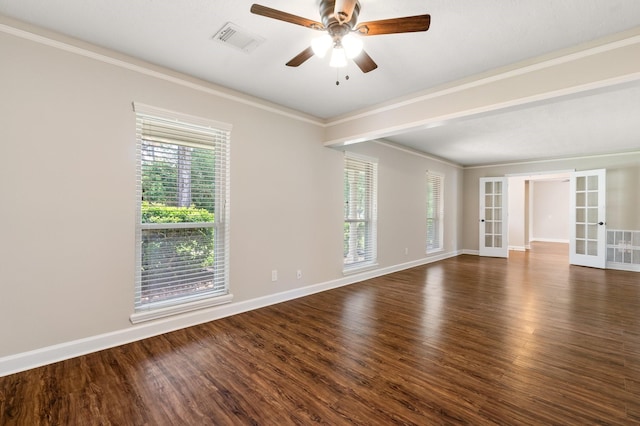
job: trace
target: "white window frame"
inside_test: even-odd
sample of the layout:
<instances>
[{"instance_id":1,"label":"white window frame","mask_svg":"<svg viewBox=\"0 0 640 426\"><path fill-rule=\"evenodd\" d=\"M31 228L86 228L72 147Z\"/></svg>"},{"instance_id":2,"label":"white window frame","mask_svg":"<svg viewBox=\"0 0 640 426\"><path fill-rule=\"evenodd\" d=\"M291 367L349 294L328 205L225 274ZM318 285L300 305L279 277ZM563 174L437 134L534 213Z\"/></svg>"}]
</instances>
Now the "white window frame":
<instances>
[{"instance_id":1,"label":"white window frame","mask_svg":"<svg viewBox=\"0 0 640 426\"><path fill-rule=\"evenodd\" d=\"M377 185L378 163L376 159L345 151L344 166L344 225L348 230L349 238L344 241L347 248L344 254L344 261L343 272L348 273L367 268L377 266ZM358 245L358 224L364 225L362 252L360 252ZM358 189L358 183L354 180L356 171L364 175L364 181ZM364 191L363 203L358 205L355 190Z\"/></svg>"},{"instance_id":2,"label":"white window frame","mask_svg":"<svg viewBox=\"0 0 640 426\"><path fill-rule=\"evenodd\" d=\"M445 176L440 173L432 171L427 171L426 176L426 254L433 254L444 250L444 186ZM429 205L432 200L430 192L435 193L433 201L438 205L431 209ZM430 227L437 232L437 236L433 239L429 234ZM431 189L432 185L437 186L437 191ZM433 222L433 226L429 225Z\"/></svg>"},{"instance_id":3,"label":"white window frame","mask_svg":"<svg viewBox=\"0 0 640 426\"><path fill-rule=\"evenodd\" d=\"M229 290L229 252L230 172L230 139L231 125L138 103L133 104L136 117L136 167L137 173L136 196L136 264L134 312L129 318L133 324L231 302L233 297ZM149 123L157 123L182 129L193 128L211 135L210 139L199 141L191 146L215 150L215 160L214 221L201 223L142 223L142 152L144 128ZM144 230L171 229L194 229L213 227L215 234L214 291L198 293L193 295L182 295L159 302L141 302L142 286L142 237ZM173 141L169 136L166 143L172 145L189 146L190 142Z\"/></svg>"}]
</instances>

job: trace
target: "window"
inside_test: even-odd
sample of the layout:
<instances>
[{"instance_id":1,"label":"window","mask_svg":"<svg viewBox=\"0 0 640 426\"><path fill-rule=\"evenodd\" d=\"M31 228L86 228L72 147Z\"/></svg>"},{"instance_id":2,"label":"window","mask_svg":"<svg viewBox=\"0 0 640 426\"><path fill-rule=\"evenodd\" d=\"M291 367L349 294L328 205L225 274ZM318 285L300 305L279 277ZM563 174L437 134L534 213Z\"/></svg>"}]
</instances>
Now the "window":
<instances>
[{"instance_id":1,"label":"window","mask_svg":"<svg viewBox=\"0 0 640 426\"><path fill-rule=\"evenodd\" d=\"M345 157L344 182L344 270L355 269L375 264L377 255L377 207L376 203L377 189L377 161L346 152Z\"/></svg>"},{"instance_id":2,"label":"window","mask_svg":"<svg viewBox=\"0 0 640 426\"><path fill-rule=\"evenodd\" d=\"M427 227L426 244L426 249L427 253L436 251L443 250L443 192L444 176L433 172L427 172L427 188L426 223Z\"/></svg>"},{"instance_id":3,"label":"window","mask_svg":"<svg viewBox=\"0 0 640 426\"><path fill-rule=\"evenodd\" d=\"M230 301L228 293L229 189L229 126L136 104L137 132L137 193L138 217L136 231L137 263L135 301L135 314L131 316L132 323Z\"/></svg>"}]
</instances>

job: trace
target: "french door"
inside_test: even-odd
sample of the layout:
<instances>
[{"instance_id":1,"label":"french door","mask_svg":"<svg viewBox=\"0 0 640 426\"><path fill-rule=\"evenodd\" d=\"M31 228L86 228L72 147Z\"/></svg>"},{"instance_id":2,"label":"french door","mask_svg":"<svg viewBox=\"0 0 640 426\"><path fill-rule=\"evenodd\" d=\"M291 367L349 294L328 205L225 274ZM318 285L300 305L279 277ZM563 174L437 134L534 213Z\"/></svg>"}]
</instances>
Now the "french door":
<instances>
[{"instance_id":1,"label":"french door","mask_svg":"<svg viewBox=\"0 0 640 426\"><path fill-rule=\"evenodd\" d=\"M479 193L480 197L479 226L479 252L480 256L502 257L508 258L508 220L507 209L508 211L507 188L508 180L505 176L500 178L480 178L480 189Z\"/></svg>"},{"instance_id":2,"label":"french door","mask_svg":"<svg viewBox=\"0 0 640 426\"><path fill-rule=\"evenodd\" d=\"M570 181L571 205L570 239L570 264L601 268L606 268L606 169L572 172Z\"/></svg>"}]
</instances>

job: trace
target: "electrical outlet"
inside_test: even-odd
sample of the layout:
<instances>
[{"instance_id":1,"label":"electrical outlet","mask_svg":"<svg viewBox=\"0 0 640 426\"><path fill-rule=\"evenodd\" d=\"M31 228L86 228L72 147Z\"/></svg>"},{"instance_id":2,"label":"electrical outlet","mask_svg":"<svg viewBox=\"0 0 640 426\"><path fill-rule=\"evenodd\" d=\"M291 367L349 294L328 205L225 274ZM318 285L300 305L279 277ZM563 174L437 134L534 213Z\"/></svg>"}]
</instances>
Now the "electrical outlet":
<instances>
[{"instance_id":1,"label":"electrical outlet","mask_svg":"<svg viewBox=\"0 0 640 426\"><path fill-rule=\"evenodd\" d=\"M296 275L297 279L303 278L302 277L302 272L301 270L297 270Z\"/></svg>"},{"instance_id":2,"label":"electrical outlet","mask_svg":"<svg viewBox=\"0 0 640 426\"><path fill-rule=\"evenodd\" d=\"M404 254L407 255L408 255L408 248L405 248L404 250Z\"/></svg>"},{"instance_id":3,"label":"electrical outlet","mask_svg":"<svg viewBox=\"0 0 640 426\"><path fill-rule=\"evenodd\" d=\"M278 277L278 271L276 270L272 270L271 275L271 279L273 282L277 281Z\"/></svg>"}]
</instances>

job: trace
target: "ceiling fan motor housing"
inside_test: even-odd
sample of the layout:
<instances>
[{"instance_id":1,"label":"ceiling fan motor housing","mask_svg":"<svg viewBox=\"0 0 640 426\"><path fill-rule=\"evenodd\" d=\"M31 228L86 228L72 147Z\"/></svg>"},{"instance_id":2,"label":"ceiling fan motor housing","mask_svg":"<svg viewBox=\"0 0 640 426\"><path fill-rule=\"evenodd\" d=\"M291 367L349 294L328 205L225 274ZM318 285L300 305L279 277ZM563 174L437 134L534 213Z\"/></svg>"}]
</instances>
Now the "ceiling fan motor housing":
<instances>
[{"instance_id":1,"label":"ceiling fan motor housing","mask_svg":"<svg viewBox=\"0 0 640 426\"><path fill-rule=\"evenodd\" d=\"M335 0L321 0L319 8L322 23L333 38L340 38L353 30L356 25L361 6L359 0L354 3L353 11L351 13L351 18L349 21L342 23L335 13Z\"/></svg>"}]
</instances>

